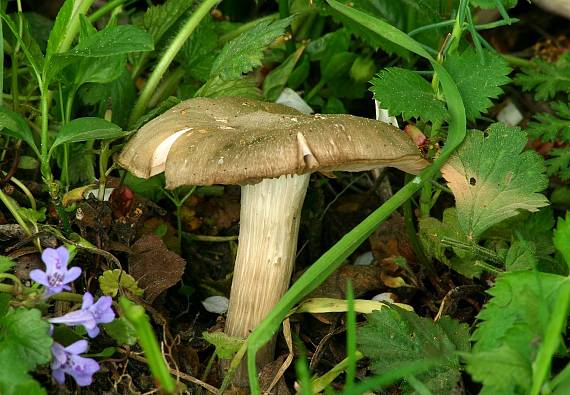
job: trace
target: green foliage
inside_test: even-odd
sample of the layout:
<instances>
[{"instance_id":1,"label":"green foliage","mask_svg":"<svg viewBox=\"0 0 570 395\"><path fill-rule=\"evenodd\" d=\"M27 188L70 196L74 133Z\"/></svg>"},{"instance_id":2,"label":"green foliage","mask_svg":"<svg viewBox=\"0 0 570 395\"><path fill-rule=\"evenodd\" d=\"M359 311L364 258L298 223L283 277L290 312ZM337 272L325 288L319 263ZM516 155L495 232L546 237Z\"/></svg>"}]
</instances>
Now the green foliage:
<instances>
[{"instance_id":1,"label":"green foliage","mask_svg":"<svg viewBox=\"0 0 570 395\"><path fill-rule=\"evenodd\" d=\"M492 9L497 7L497 0L470 0L471 4L474 6L488 9ZM516 6L518 2L518 0L500 0L500 2L504 7L508 8L512 8Z\"/></svg>"},{"instance_id":2,"label":"green foliage","mask_svg":"<svg viewBox=\"0 0 570 395\"><path fill-rule=\"evenodd\" d=\"M168 0L161 4L148 7L143 17L142 26L151 36L155 43L158 43L165 33L175 24L178 19L188 11L195 1L191 0Z\"/></svg>"},{"instance_id":3,"label":"green foliage","mask_svg":"<svg viewBox=\"0 0 570 395\"><path fill-rule=\"evenodd\" d=\"M37 365L47 363L51 358L51 348L52 340L49 334L49 323L41 319L41 312L36 309L20 309L5 311L0 320L0 393L5 394L46 394L39 385L27 372L36 368Z\"/></svg>"},{"instance_id":4,"label":"green foliage","mask_svg":"<svg viewBox=\"0 0 570 395\"><path fill-rule=\"evenodd\" d=\"M291 22L291 18L277 20L276 22L266 21L261 22L251 29L243 33L239 36L225 45L213 64L210 73L211 78L218 77L222 80L233 80L261 65L264 50L280 36Z\"/></svg>"},{"instance_id":5,"label":"green foliage","mask_svg":"<svg viewBox=\"0 0 570 395\"><path fill-rule=\"evenodd\" d=\"M474 342L472 355L466 355L467 369L474 379L483 383L482 394L527 394L531 384L532 364L545 333L548 323L552 318L551 313L562 284L568 280L564 277L540 272L519 271L500 275L495 284L488 292L493 297L485 305L477 317L479 322L472 338Z\"/></svg>"},{"instance_id":6,"label":"green foliage","mask_svg":"<svg viewBox=\"0 0 570 395\"><path fill-rule=\"evenodd\" d=\"M557 176L564 180L570 180L570 148L564 147L566 148L555 148L550 150L548 154L549 158L545 161L546 167L546 171L549 176Z\"/></svg>"},{"instance_id":7,"label":"green foliage","mask_svg":"<svg viewBox=\"0 0 570 395\"><path fill-rule=\"evenodd\" d=\"M189 72L191 76L203 82L208 80L212 66L218 54L218 35L216 31L216 27L211 17L207 17L201 23L195 31L183 46L179 55L182 60L182 66Z\"/></svg>"},{"instance_id":8,"label":"green foliage","mask_svg":"<svg viewBox=\"0 0 570 395\"><path fill-rule=\"evenodd\" d=\"M263 89L263 93L265 98L270 101L275 101L279 96L286 85L297 63L304 51L304 47L301 47L293 53L282 63L268 74L264 80Z\"/></svg>"},{"instance_id":9,"label":"green foliage","mask_svg":"<svg viewBox=\"0 0 570 395\"><path fill-rule=\"evenodd\" d=\"M136 331L132 325L125 317L120 317L115 319L110 323L102 325L106 333L114 339L118 344L123 345L129 345L131 346L137 343Z\"/></svg>"},{"instance_id":10,"label":"green foliage","mask_svg":"<svg viewBox=\"0 0 570 395\"><path fill-rule=\"evenodd\" d=\"M370 360L372 369L379 373L406 365L411 362L435 360L437 364L428 371L415 376L431 391L436 394L451 393L456 386L460 376L460 366L457 351L465 352L469 350L468 329L466 325L445 317L436 323L427 318L419 317L415 313L393 308L386 308L368 315L368 322L357 331L357 339L359 348ZM405 393L410 393L409 388Z\"/></svg>"},{"instance_id":11,"label":"green foliage","mask_svg":"<svg viewBox=\"0 0 570 395\"><path fill-rule=\"evenodd\" d=\"M442 123L447 117L447 111L445 105L442 101L437 99L431 86L425 79L413 71L400 68L386 68L379 73L376 78L371 81L373 85L371 89L374 94L375 99L379 101L383 107L389 110L390 115L402 115L403 119L417 118L427 122Z\"/></svg>"},{"instance_id":12,"label":"green foliage","mask_svg":"<svg viewBox=\"0 0 570 395\"><path fill-rule=\"evenodd\" d=\"M456 82L461 94L465 107L467 118L473 120L477 118L489 108L492 104L491 99L497 98L503 91L500 86L507 84L510 80L507 76L511 70L506 61L499 55L484 49L478 52L473 49L469 48L460 53L455 52L448 55L445 60L444 65Z\"/></svg>"},{"instance_id":13,"label":"green foliage","mask_svg":"<svg viewBox=\"0 0 570 395\"><path fill-rule=\"evenodd\" d=\"M9 109L4 106L0 106L0 133L23 140L31 147L38 156L40 156L39 151L35 143L33 135L25 119L19 114Z\"/></svg>"},{"instance_id":14,"label":"green foliage","mask_svg":"<svg viewBox=\"0 0 570 395\"><path fill-rule=\"evenodd\" d=\"M78 45L69 52L69 55L89 58L94 57L103 57L124 54L132 52L150 51L154 49L152 37L147 33L140 29L132 25L118 25L107 27L89 36L80 41Z\"/></svg>"},{"instance_id":15,"label":"green foliage","mask_svg":"<svg viewBox=\"0 0 570 395\"><path fill-rule=\"evenodd\" d=\"M129 292L136 296L141 296L145 293L138 285L135 279L130 275L120 269L105 270L101 276L99 276L99 285L101 290L105 295L116 296L118 293L119 289Z\"/></svg>"},{"instance_id":16,"label":"green foliage","mask_svg":"<svg viewBox=\"0 0 570 395\"><path fill-rule=\"evenodd\" d=\"M528 130L530 136L535 139L540 139L544 142L554 142L558 140L570 141L570 103L560 102L555 102L549 105L554 113L540 113L535 116L532 122L529 123Z\"/></svg>"},{"instance_id":17,"label":"green foliage","mask_svg":"<svg viewBox=\"0 0 570 395\"><path fill-rule=\"evenodd\" d=\"M557 92L565 92L570 94L570 80L567 75L570 75L570 52L565 52L555 63L550 63L544 60L537 58L533 60L533 66L522 68L522 73L518 74L514 81L522 87L524 91L534 91L535 98L538 100L546 100L554 97Z\"/></svg>"},{"instance_id":18,"label":"green foliage","mask_svg":"<svg viewBox=\"0 0 570 395\"><path fill-rule=\"evenodd\" d=\"M556 229L554 231L553 238L556 249L561 253L567 264L570 269L570 213L568 210L566 213L566 218L559 218Z\"/></svg>"},{"instance_id":19,"label":"green foliage","mask_svg":"<svg viewBox=\"0 0 570 395\"><path fill-rule=\"evenodd\" d=\"M77 118L64 125L60 130L55 140L52 145L51 150L60 145L67 143L106 139L112 139L120 137L126 134L120 127L110 122L100 118L92 117L86 117L84 118Z\"/></svg>"},{"instance_id":20,"label":"green foliage","mask_svg":"<svg viewBox=\"0 0 570 395\"><path fill-rule=\"evenodd\" d=\"M221 359L231 360L244 343L244 339L229 336L222 332L203 332L202 337L210 344L214 345L215 349L215 354Z\"/></svg>"},{"instance_id":21,"label":"green foliage","mask_svg":"<svg viewBox=\"0 0 570 395\"><path fill-rule=\"evenodd\" d=\"M468 239L477 240L485 230L502 221L518 214L520 210L535 211L549 203L540 192L548 185L542 158L534 151L521 152L527 143L527 134L517 128L511 128L501 124L493 124L485 132L471 131L463 143L442 168L442 173L455 197L459 222Z\"/></svg>"},{"instance_id":22,"label":"green foliage","mask_svg":"<svg viewBox=\"0 0 570 395\"><path fill-rule=\"evenodd\" d=\"M0 273L4 273L11 269L15 264L15 262L10 258L6 256L0 255ZM0 313L0 317L4 314Z\"/></svg>"}]
</instances>

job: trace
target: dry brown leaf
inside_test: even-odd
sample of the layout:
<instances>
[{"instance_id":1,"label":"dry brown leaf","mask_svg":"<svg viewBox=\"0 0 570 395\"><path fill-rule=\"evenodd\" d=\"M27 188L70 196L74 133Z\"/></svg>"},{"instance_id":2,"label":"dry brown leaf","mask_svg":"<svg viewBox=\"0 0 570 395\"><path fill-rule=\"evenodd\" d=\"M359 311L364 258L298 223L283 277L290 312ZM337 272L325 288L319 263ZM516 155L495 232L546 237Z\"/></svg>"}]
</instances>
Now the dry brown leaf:
<instances>
[{"instance_id":1,"label":"dry brown leaf","mask_svg":"<svg viewBox=\"0 0 570 395\"><path fill-rule=\"evenodd\" d=\"M180 256L168 249L160 238L154 235L148 234L141 237L132 247L132 252L129 258L129 273L138 281L138 285L145 290L145 300L150 303L154 301L158 295L178 282L183 275L186 263Z\"/></svg>"}]
</instances>

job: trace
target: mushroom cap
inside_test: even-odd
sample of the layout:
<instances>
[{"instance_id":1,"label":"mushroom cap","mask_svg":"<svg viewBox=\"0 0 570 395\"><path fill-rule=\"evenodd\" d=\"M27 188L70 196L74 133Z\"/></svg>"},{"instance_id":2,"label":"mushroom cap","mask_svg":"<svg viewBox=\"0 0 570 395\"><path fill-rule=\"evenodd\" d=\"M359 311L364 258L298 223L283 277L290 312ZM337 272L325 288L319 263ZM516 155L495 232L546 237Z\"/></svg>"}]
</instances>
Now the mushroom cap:
<instances>
[{"instance_id":1,"label":"mushroom cap","mask_svg":"<svg viewBox=\"0 0 570 395\"><path fill-rule=\"evenodd\" d=\"M287 174L301 174L316 171L361 171L379 167L395 167L410 173L417 173L429 163L420 157L419 150L402 130L378 121L349 115L306 115L286 106L237 97L216 98L197 98L186 100L144 125L127 144L118 159L119 164L138 177L146 178L165 170L167 188L175 188L182 185L249 184Z\"/></svg>"}]
</instances>

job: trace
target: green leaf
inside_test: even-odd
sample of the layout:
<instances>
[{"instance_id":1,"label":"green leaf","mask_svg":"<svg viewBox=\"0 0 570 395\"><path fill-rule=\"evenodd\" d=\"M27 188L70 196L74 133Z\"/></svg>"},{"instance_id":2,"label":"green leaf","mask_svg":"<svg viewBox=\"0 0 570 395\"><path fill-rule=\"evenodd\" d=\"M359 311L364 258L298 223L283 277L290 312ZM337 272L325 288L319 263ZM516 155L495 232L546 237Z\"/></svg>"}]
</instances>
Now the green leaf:
<instances>
[{"instance_id":1,"label":"green leaf","mask_svg":"<svg viewBox=\"0 0 570 395\"><path fill-rule=\"evenodd\" d=\"M353 52L340 52L334 54L329 61L325 63L321 62L321 78L326 81L331 81L340 77L347 74L351 67L353 63L356 56Z\"/></svg>"},{"instance_id":2,"label":"green leaf","mask_svg":"<svg viewBox=\"0 0 570 395\"><path fill-rule=\"evenodd\" d=\"M556 176L560 177L563 181L570 179L570 148L565 147L563 148L557 148L551 149L548 153L549 157L545 162L547 175L552 176Z\"/></svg>"},{"instance_id":3,"label":"green leaf","mask_svg":"<svg viewBox=\"0 0 570 395\"><path fill-rule=\"evenodd\" d=\"M366 324L357 331L357 339L359 348L370 360L372 369L380 374L389 369L396 369L413 361L440 359L439 364L428 371L417 375L416 378L424 383L435 394L451 393L460 378L460 364L456 351L469 351L468 332L467 324L462 324L444 316L440 322L434 323L431 319L420 317L414 313L394 308L386 308L368 315Z\"/></svg>"},{"instance_id":4,"label":"green leaf","mask_svg":"<svg viewBox=\"0 0 570 395\"><path fill-rule=\"evenodd\" d=\"M49 323L41 319L41 312L36 309L30 309L20 308L8 312L0 321L0 364L12 361L20 362L25 371L34 369L37 365L49 362L51 358L51 350L52 340L49 334Z\"/></svg>"},{"instance_id":5,"label":"green leaf","mask_svg":"<svg viewBox=\"0 0 570 395\"><path fill-rule=\"evenodd\" d=\"M193 0L168 0L161 4L148 7L144 15L142 23L143 27L152 37L157 44L163 36L176 22L184 13L190 9L194 2Z\"/></svg>"},{"instance_id":6,"label":"green leaf","mask_svg":"<svg viewBox=\"0 0 570 395\"><path fill-rule=\"evenodd\" d=\"M280 36L291 22L293 18L285 18L274 22L268 21L263 21L259 23L253 28L245 32L225 45L213 65L210 74L211 77L218 77L224 80L234 80L240 77L244 73L252 71L255 67L260 66L263 55L263 51Z\"/></svg>"},{"instance_id":7,"label":"green leaf","mask_svg":"<svg viewBox=\"0 0 570 395\"><path fill-rule=\"evenodd\" d=\"M60 9L56 18L48 39L46 54L46 58L50 59L54 55L61 52L61 47L68 31L70 21L73 16L75 5L76 5L74 0L66 0Z\"/></svg>"},{"instance_id":8,"label":"green leaf","mask_svg":"<svg viewBox=\"0 0 570 395\"><path fill-rule=\"evenodd\" d=\"M185 70L193 77L203 82L208 80L212 66L219 52L218 47L218 33L216 32L215 25L211 17L205 17L183 46L178 56L181 58L181 63Z\"/></svg>"},{"instance_id":9,"label":"green leaf","mask_svg":"<svg viewBox=\"0 0 570 395\"><path fill-rule=\"evenodd\" d=\"M244 339L229 336L222 332L203 332L202 336L204 339L215 347L215 353L219 358L229 360L234 356L244 343Z\"/></svg>"},{"instance_id":10,"label":"green leaf","mask_svg":"<svg viewBox=\"0 0 570 395\"><path fill-rule=\"evenodd\" d=\"M23 140L30 146L39 157L40 155L39 151L35 143L32 132L24 118L19 114L11 110L4 106L0 106L0 129L1 127L0 133Z\"/></svg>"},{"instance_id":11,"label":"green leaf","mask_svg":"<svg viewBox=\"0 0 570 395\"><path fill-rule=\"evenodd\" d=\"M554 64L538 58L533 59L533 66L522 68L522 72L515 78L515 82L522 86L523 90L527 91L534 90L536 100L544 100L553 98L557 92L564 92L570 94L570 52L564 52Z\"/></svg>"},{"instance_id":12,"label":"green leaf","mask_svg":"<svg viewBox=\"0 0 570 395\"><path fill-rule=\"evenodd\" d=\"M293 70L304 51L304 47L302 45L294 52L281 64L270 72L266 77L263 84L263 93L265 98L269 101L275 101L279 96L286 85Z\"/></svg>"},{"instance_id":13,"label":"green leaf","mask_svg":"<svg viewBox=\"0 0 570 395\"><path fill-rule=\"evenodd\" d=\"M570 103L560 102L555 102L549 105L553 113L538 113L528 127L528 134L534 139L539 139L545 142L556 142L557 140L570 141Z\"/></svg>"},{"instance_id":14,"label":"green leaf","mask_svg":"<svg viewBox=\"0 0 570 395\"><path fill-rule=\"evenodd\" d=\"M245 76L234 80L223 80L219 77L215 77L207 81L195 94L196 97L211 97L213 98L217 97L238 96L258 100L262 99L262 95L260 91L257 87L254 79Z\"/></svg>"},{"instance_id":15,"label":"green leaf","mask_svg":"<svg viewBox=\"0 0 570 395\"><path fill-rule=\"evenodd\" d=\"M13 267L16 263L9 257L2 255L0 255L0 273L5 273Z\"/></svg>"},{"instance_id":16,"label":"green leaf","mask_svg":"<svg viewBox=\"0 0 570 395\"><path fill-rule=\"evenodd\" d=\"M482 49L483 59L481 59L480 54L473 49L470 48L460 53L455 52L447 56L444 65L455 81L460 92L465 106L466 114L467 118L473 120L479 117L483 113L492 105L491 98L495 99L504 91L499 87L506 84L511 80L507 76L511 70L507 63L501 56L494 53L489 50Z\"/></svg>"},{"instance_id":17,"label":"green leaf","mask_svg":"<svg viewBox=\"0 0 570 395\"><path fill-rule=\"evenodd\" d=\"M374 93L375 99L379 101L383 107L389 110L390 115L401 115L406 120L413 118L417 118L429 122L440 123L447 118L447 111L444 103L437 99L431 86L426 80L416 73L410 70L399 68L386 68L379 73L376 78L371 81L373 85L370 90Z\"/></svg>"},{"instance_id":18,"label":"green leaf","mask_svg":"<svg viewBox=\"0 0 570 395\"><path fill-rule=\"evenodd\" d=\"M508 271L530 270L536 268L538 264L538 261L536 255L536 248L533 243L525 240L517 241L513 242L510 247L505 258L505 266Z\"/></svg>"},{"instance_id":19,"label":"green leaf","mask_svg":"<svg viewBox=\"0 0 570 395\"><path fill-rule=\"evenodd\" d=\"M505 345L492 351L482 352L467 356L467 370L471 375L473 380L480 382L487 388L491 388L491 392L496 394L505 393L515 394L524 393L530 388L532 372L531 366L527 360L517 352L510 347Z\"/></svg>"},{"instance_id":20,"label":"green leaf","mask_svg":"<svg viewBox=\"0 0 570 395\"><path fill-rule=\"evenodd\" d=\"M567 281L567 277L533 271L519 271L502 274L498 277L494 286L487 291L492 297L485 305L477 317L479 322L472 338L474 343L472 356L467 357L467 369L477 381L482 381L484 385L483 393L527 393L531 375L531 365L550 321L552 309L556 303L561 286ZM496 362L488 360L494 354ZM486 367L492 363L493 370Z\"/></svg>"},{"instance_id":21,"label":"green leaf","mask_svg":"<svg viewBox=\"0 0 570 395\"><path fill-rule=\"evenodd\" d=\"M115 319L110 323L102 325L106 333L110 336L120 345L132 345L136 344L137 340L137 336L135 328L132 325L125 317L120 317Z\"/></svg>"},{"instance_id":22,"label":"green leaf","mask_svg":"<svg viewBox=\"0 0 570 395\"><path fill-rule=\"evenodd\" d=\"M87 117L83 118L78 118L71 121L63 126L58 133L56 138L50 150L51 152L56 147L62 144L67 143L96 140L105 140L114 139L125 135L129 132L124 131L118 126L101 118L91 117Z\"/></svg>"},{"instance_id":23,"label":"green leaf","mask_svg":"<svg viewBox=\"0 0 570 395\"><path fill-rule=\"evenodd\" d=\"M488 9L492 9L497 8L497 0L471 0L471 4L476 7L479 7ZM519 0L500 0L500 1L506 9L507 8L512 8L516 6L518 1Z\"/></svg>"},{"instance_id":24,"label":"green leaf","mask_svg":"<svg viewBox=\"0 0 570 395\"><path fill-rule=\"evenodd\" d=\"M68 55L84 57L104 57L114 55L119 55L134 52L150 51L154 49L152 37L144 31L132 25L118 25L108 27L84 39L75 47L67 53Z\"/></svg>"},{"instance_id":25,"label":"green leaf","mask_svg":"<svg viewBox=\"0 0 570 395\"><path fill-rule=\"evenodd\" d=\"M119 269L105 270L102 275L98 279L101 291L106 295L109 295L114 297L117 295L119 288L120 288L140 297L145 293L138 285L136 280L129 274Z\"/></svg>"},{"instance_id":26,"label":"green leaf","mask_svg":"<svg viewBox=\"0 0 570 395\"><path fill-rule=\"evenodd\" d=\"M493 225L518 214L522 210L533 212L548 204L547 199L539 192L546 188L548 180L544 174L544 164L542 158L534 151L521 152L527 143L527 134L517 128L511 128L501 124L492 124L485 133L471 130L463 143L442 168L442 173L455 197L459 221L464 232L470 240L478 240L482 233Z\"/></svg>"},{"instance_id":27,"label":"green leaf","mask_svg":"<svg viewBox=\"0 0 570 395\"><path fill-rule=\"evenodd\" d=\"M566 219L560 218L558 220L557 226L553 233L553 238L554 244L557 250L561 253L570 269L570 212L566 211Z\"/></svg>"}]
</instances>

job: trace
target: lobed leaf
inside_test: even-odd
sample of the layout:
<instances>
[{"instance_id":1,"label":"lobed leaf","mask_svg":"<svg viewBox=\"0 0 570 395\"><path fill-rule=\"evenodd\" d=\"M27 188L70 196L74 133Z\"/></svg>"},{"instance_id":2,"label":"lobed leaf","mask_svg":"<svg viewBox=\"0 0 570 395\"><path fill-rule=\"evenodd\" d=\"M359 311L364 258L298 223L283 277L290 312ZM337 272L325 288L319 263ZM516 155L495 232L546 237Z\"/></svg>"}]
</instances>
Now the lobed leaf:
<instances>
[{"instance_id":1,"label":"lobed leaf","mask_svg":"<svg viewBox=\"0 0 570 395\"><path fill-rule=\"evenodd\" d=\"M426 80L416 73L410 70L399 68L386 68L379 73L371 82L373 86L370 89L374 94L375 99L382 103L383 106L389 110L390 115L400 115L406 120L413 118L417 118L422 120L441 124L448 116L444 102L437 99L431 86Z\"/></svg>"},{"instance_id":2,"label":"lobed leaf","mask_svg":"<svg viewBox=\"0 0 570 395\"><path fill-rule=\"evenodd\" d=\"M515 79L515 83L522 86L523 90L528 91L535 90L534 96L538 100L546 100L554 97L559 92L564 92L570 94L570 52L564 52L556 62L550 63L544 60L538 58L533 60L533 65L528 67L523 67L521 72Z\"/></svg>"},{"instance_id":3,"label":"lobed leaf","mask_svg":"<svg viewBox=\"0 0 570 395\"><path fill-rule=\"evenodd\" d=\"M442 173L455 197L459 221L464 232L470 240L477 240L485 230L498 223L517 214L522 210L533 212L548 204L547 199L539 192L546 188L548 180L544 173L544 161L535 151L522 152L527 142L527 135L518 128L512 128L502 124L492 124L485 133L471 130L463 143L442 168Z\"/></svg>"}]
</instances>

